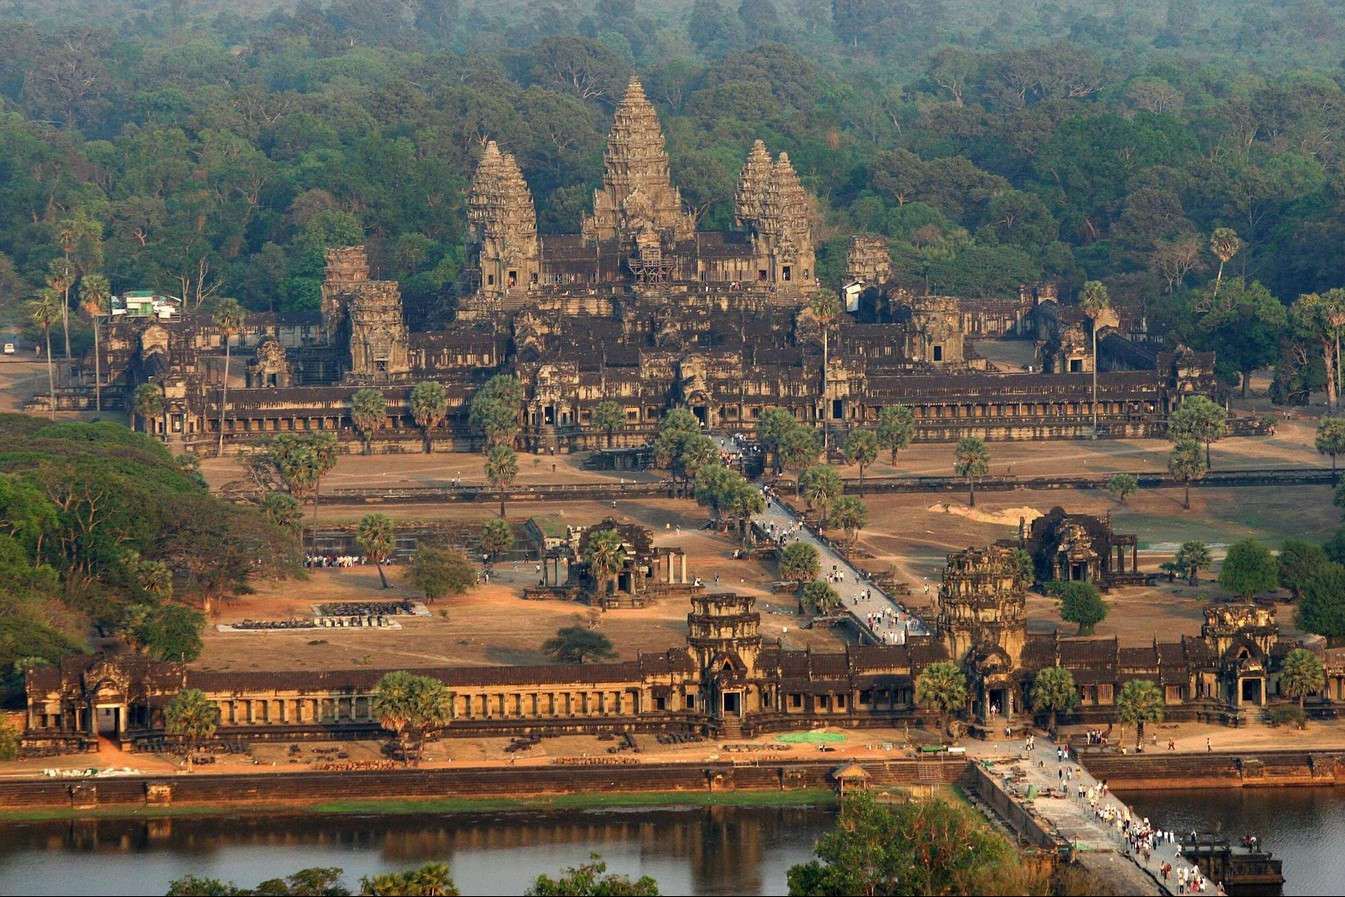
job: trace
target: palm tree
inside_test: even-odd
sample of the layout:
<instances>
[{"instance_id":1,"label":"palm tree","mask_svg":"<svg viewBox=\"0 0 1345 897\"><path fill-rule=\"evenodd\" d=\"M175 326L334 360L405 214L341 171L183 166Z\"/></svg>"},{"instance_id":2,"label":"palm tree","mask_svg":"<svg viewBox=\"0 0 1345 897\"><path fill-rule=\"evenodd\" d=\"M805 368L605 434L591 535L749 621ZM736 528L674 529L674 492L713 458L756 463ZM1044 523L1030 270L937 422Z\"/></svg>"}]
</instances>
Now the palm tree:
<instances>
[{"instance_id":1,"label":"palm tree","mask_svg":"<svg viewBox=\"0 0 1345 897\"><path fill-rule=\"evenodd\" d=\"M490 449L485 466L485 474L491 485L499 490L500 510L500 517L505 518L505 493L507 488L515 479L519 471L517 455L509 445L499 444Z\"/></svg>"},{"instance_id":2,"label":"palm tree","mask_svg":"<svg viewBox=\"0 0 1345 897\"><path fill-rule=\"evenodd\" d=\"M1117 702L1117 717L1124 724L1134 723L1136 727L1137 748L1142 745L1145 724L1150 722L1157 723L1161 722L1164 716L1164 703L1162 693L1157 685L1149 680L1130 680L1125 683Z\"/></svg>"},{"instance_id":3,"label":"palm tree","mask_svg":"<svg viewBox=\"0 0 1345 897\"><path fill-rule=\"evenodd\" d=\"M423 381L415 385L410 392L409 405L415 423L424 430L424 453L431 453L432 447L430 436L430 431L439 425L447 414L447 398L445 388L436 381Z\"/></svg>"},{"instance_id":4,"label":"palm tree","mask_svg":"<svg viewBox=\"0 0 1345 897\"><path fill-rule=\"evenodd\" d=\"M1303 648L1295 648L1286 655L1280 674L1280 692L1288 696L1297 698L1300 712L1304 710L1306 695L1320 691L1325 685L1325 675L1323 661L1310 650Z\"/></svg>"},{"instance_id":5,"label":"palm tree","mask_svg":"<svg viewBox=\"0 0 1345 897\"><path fill-rule=\"evenodd\" d=\"M884 406L880 412L877 436L879 446L891 452L891 463L895 465L898 452L908 447L912 442L915 430L915 421L913 409L905 405Z\"/></svg>"},{"instance_id":6,"label":"palm tree","mask_svg":"<svg viewBox=\"0 0 1345 897\"><path fill-rule=\"evenodd\" d=\"M146 383L139 385L133 395L133 409L135 413L140 415L144 424L146 434L151 434L150 420L162 414L166 408L166 400L163 391L157 383Z\"/></svg>"},{"instance_id":7,"label":"palm tree","mask_svg":"<svg viewBox=\"0 0 1345 897\"><path fill-rule=\"evenodd\" d=\"M1037 673L1031 691L1032 706L1035 711L1047 710L1049 714L1048 731L1056 730L1057 713L1072 710L1079 700L1073 677L1069 670L1057 666L1043 669Z\"/></svg>"},{"instance_id":8,"label":"palm tree","mask_svg":"<svg viewBox=\"0 0 1345 897\"><path fill-rule=\"evenodd\" d=\"M1190 510L1190 481L1201 478L1208 469L1200 444L1193 439L1182 439L1176 443L1170 453L1168 461L1168 469L1173 478L1185 485L1183 508Z\"/></svg>"},{"instance_id":9,"label":"palm tree","mask_svg":"<svg viewBox=\"0 0 1345 897\"><path fill-rule=\"evenodd\" d=\"M867 508L862 500L854 496L842 496L836 502L831 515L832 524L842 529L847 534L847 542L852 545L857 539L859 530L867 524Z\"/></svg>"},{"instance_id":10,"label":"palm tree","mask_svg":"<svg viewBox=\"0 0 1345 897\"><path fill-rule=\"evenodd\" d=\"M68 254L66 258L54 259L50 262L47 282L48 288L61 295L60 309L64 335L65 358L68 360L72 356L69 332L69 291L75 281L75 275L74 270L69 261Z\"/></svg>"},{"instance_id":11,"label":"palm tree","mask_svg":"<svg viewBox=\"0 0 1345 897\"><path fill-rule=\"evenodd\" d=\"M445 863L428 863L416 869L365 876L361 880L361 893L375 897L382 895L412 895L416 897L456 897L459 892Z\"/></svg>"},{"instance_id":12,"label":"palm tree","mask_svg":"<svg viewBox=\"0 0 1345 897\"><path fill-rule=\"evenodd\" d=\"M625 411L617 402L610 400L603 400L593 408L591 420L593 425L605 431L607 448L612 447L614 433L624 427L626 423Z\"/></svg>"},{"instance_id":13,"label":"palm tree","mask_svg":"<svg viewBox=\"0 0 1345 897\"><path fill-rule=\"evenodd\" d=\"M843 481L836 469L828 464L818 464L810 467L801 474L799 481L800 490L809 507L817 510L819 514L819 527L826 527L831 508L843 493Z\"/></svg>"},{"instance_id":14,"label":"palm tree","mask_svg":"<svg viewBox=\"0 0 1345 897\"><path fill-rule=\"evenodd\" d=\"M1174 559L1178 567L1187 577L1189 585L1196 586L1199 571L1210 566L1213 561L1208 547L1204 542L1196 540L1188 540L1181 545Z\"/></svg>"},{"instance_id":15,"label":"palm tree","mask_svg":"<svg viewBox=\"0 0 1345 897\"><path fill-rule=\"evenodd\" d=\"M50 336L52 327L60 318L57 293L53 288L43 288L38 291L36 301L29 303L29 316L43 331L45 337L47 366L51 404L51 418L55 421L57 397L55 390Z\"/></svg>"},{"instance_id":16,"label":"palm tree","mask_svg":"<svg viewBox=\"0 0 1345 897\"><path fill-rule=\"evenodd\" d=\"M974 437L962 437L955 449L955 473L969 481L969 507L975 508L975 497L974 486L977 478L985 475L988 471L989 455L987 447L981 439Z\"/></svg>"},{"instance_id":17,"label":"palm tree","mask_svg":"<svg viewBox=\"0 0 1345 897\"><path fill-rule=\"evenodd\" d=\"M364 454L370 454L372 434L382 427L387 419L387 405L385 396L380 390L368 387L357 390L351 397L351 419L354 426L361 436L364 443Z\"/></svg>"},{"instance_id":18,"label":"palm tree","mask_svg":"<svg viewBox=\"0 0 1345 897\"><path fill-rule=\"evenodd\" d=\"M589 571L597 583L599 600L606 594L606 582L618 573L628 557L620 533L613 528L604 528L591 533L585 541L581 555L583 560L588 566Z\"/></svg>"},{"instance_id":19,"label":"palm tree","mask_svg":"<svg viewBox=\"0 0 1345 897\"><path fill-rule=\"evenodd\" d=\"M358 525L356 540L363 554L375 563L384 589L390 588L382 566L394 553L396 546L395 528L391 518L381 513L372 513L363 516Z\"/></svg>"},{"instance_id":20,"label":"palm tree","mask_svg":"<svg viewBox=\"0 0 1345 897\"><path fill-rule=\"evenodd\" d=\"M879 449L877 436L871 431L858 429L850 432L844 444L843 450L846 457L850 462L859 465L859 497L863 497L864 475L866 467L875 461L878 455Z\"/></svg>"},{"instance_id":21,"label":"palm tree","mask_svg":"<svg viewBox=\"0 0 1345 897\"><path fill-rule=\"evenodd\" d=\"M1212 297L1211 303L1215 302L1220 287L1225 264L1235 255L1239 252L1243 245L1243 241L1239 238L1234 230L1230 228L1220 227L1213 231L1210 242L1210 249L1219 259L1219 265Z\"/></svg>"},{"instance_id":22,"label":"palm tree","mask_svg":"<svg viewBox=\"0 0 1345 897\"><path fill-rule=\"evenodd\" d=\"M1080 306L1091 321L1092 355L1092 425L1095 439L1098 432L1097 405L1097 373L1098 369L1097 344L1098 316L1112 305L1106 286L1099 281L1089 281L1085 284Z\"/></svg>"},{"instance_id":23,"label":"palm tree","mask_svg":"<svg viewBox=\"0 0 1345 897\"><path fill-rule=\"evenodd\" d=\"M512 529L506 521L500 518L489 519L483 526L480 543L482 551L492 560L512 549L516 540Z\"/></svg>"},{"instance_id":24,"label":"palm tree","mask_svg":"<svg viewBox=\"0 0 1345 897\"><path fill-rule=\"evenodd\" d=\"M400 746L404 763L409 763L412 756L419 758L420 747L429 731L448 725L453 717L453 693L439 681L429 677L413 675L405 671L394 671L383 676L376 686L371 708L372 713L383 727L394 733Z\"/></svg>"},{"instance_id":25,"label":"palm tree","mask_svg":"<svg viewBox=\"0 0 1345 897\"><path fill-rule=\"evenodd\" d=\"M100 322L105 312L105 306L111 294L110 284L107 277L99 273L85 274L80 281L80 297L83 311L89 316L92 325L94 341L95 379L95 409L97 414L101 415L101 383Z\"/></svg>"},{"instance_id":26,"label":"palm tree","mask_svg":"<svg viewBox=\"0 0 1345 897\"><path fill-rule=\"evenodd\" d=\"M188 739L187 766L191 768L195 749L201 740L212 736L216 730L219 718L218 708L201 690L188 688L180 691L164 709L166 734L177 736L184 736Z\"/></svg>"},{"instance_id":27,"label":"palm tree","mask_svg":"<svg viewBox=\"0 0 1345 897\"><path fill-rule=\"evenodd\" d=\"M214 325L222 334L226 357L226 362L222 384L219 414L219 431L218 456L223 456L225 431L224 425L227 401L227 390L230 368L230 337L241 330L245 321L245 312L238 300L231 298L222 298L218 304L213 319Z\"/></svg>"},{"instance_id":28,"label":"palm tree","mask_svg":"<svg viewBox=\"0 0 1345 897\"><path fill-rule=\"evenodd\" d=\"M962 670L957 664L949 662L936 662L926 667L916 679L916 702L922 709L933 710L938 713L941 732L946 730L949 716L965 706L967 697L966 678Z\"/></svg>"}]
</instances>

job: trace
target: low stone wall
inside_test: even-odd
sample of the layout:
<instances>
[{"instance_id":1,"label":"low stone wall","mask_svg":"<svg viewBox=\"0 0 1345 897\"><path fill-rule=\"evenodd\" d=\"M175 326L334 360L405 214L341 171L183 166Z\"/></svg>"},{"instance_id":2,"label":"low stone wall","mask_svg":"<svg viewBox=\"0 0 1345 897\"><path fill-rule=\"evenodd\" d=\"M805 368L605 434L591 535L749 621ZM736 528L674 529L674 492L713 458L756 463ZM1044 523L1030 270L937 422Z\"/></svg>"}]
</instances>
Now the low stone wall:
<instances>
[{"instance_id":1,"label":"low stone wall","mask_svg":"<svg viewBox=\"0 0 1345 897\"><path fill-rule=\"evenodd\" d=\"M703 763L654 764L629 762L631 758L603 756L567 763L577 758L556 758L555 764L444 769L343 770L238 774L185 773L176 775L141 775L11 779L0 782L0 809L123 809L129 812L156 805L282 805L300 807L321 802L461 798L525 798L565 794L772 791L837 788L833 773L849 761L714 760ZM948 759L937 764L907 758L859 763L874 785L949 784L963 780L969 764Z\"/></svg>"},{"instance_id":2,"label":"low stone wall","mask_svg":"<svg viewBox=\"0 0 1345 897\"><path fill-rule=\"evenodd\" d=\"M1215 752L1165 755L1160 752L1142 755L1082 754L1079 762L1097 779L1107 781L1111 788L1143 789L1267 787L1345 785L1345 752L1313 752L1299 751Z\"/></svg>"},{"instance_id":3,"label":"low stone wall","mask_svg":"<svg viewBox=\"0 0 1345 897\"><path fill-rule=\"evenodd\" d=\"M967 778L969 789L1014 830L1022 841L1034 847L1059 852L1062 857L1068 857L1071 847L1068 840L1056 833L1052 824L1037 814L1030 804L1024 804L1009 794L992 774L993 768L989 769L973 763L968 766Z\"/></svg>"}]
</instances>

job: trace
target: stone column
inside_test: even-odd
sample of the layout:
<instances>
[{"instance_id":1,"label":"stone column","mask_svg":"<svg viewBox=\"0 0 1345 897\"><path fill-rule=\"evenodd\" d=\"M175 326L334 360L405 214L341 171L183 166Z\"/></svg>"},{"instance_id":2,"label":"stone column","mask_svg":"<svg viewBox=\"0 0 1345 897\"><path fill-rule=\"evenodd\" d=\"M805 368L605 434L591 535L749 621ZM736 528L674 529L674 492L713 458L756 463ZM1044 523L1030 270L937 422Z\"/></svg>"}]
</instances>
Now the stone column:
<instances>
[{"instance_id":1,"label":"stone column","mask_svg":"<svg viewBox=\"0 0 1345 897\"><path fill-rule=\"evenodd\" d=\"M685 553L680 553L681 563L681 578L680 582L683 584L687 583L687 561Z\"/></svg>"}]
</instances>

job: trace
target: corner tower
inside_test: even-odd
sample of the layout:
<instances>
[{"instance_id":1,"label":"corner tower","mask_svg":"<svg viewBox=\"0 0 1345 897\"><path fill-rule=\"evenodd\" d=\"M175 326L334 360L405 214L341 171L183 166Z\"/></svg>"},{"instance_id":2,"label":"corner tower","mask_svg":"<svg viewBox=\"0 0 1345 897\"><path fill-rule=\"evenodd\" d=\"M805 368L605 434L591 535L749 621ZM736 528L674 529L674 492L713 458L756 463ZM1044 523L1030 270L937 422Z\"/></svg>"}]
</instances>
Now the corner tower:
<instances>
[{"instance_id":1,"label":"corner tower","mask_svg":"<svg viewBox=\"0 0 1345 897\"><path fill-rule=\"evenodd\" d=\"M540 251L534 203L527 185L513 155L501 153L495 141L489 141L473 178L468 203L468 226L467 245L468 265L475 273L478 295L490 300L521 299L538 284L540 276Z\"/></svg>"}]
</instances>

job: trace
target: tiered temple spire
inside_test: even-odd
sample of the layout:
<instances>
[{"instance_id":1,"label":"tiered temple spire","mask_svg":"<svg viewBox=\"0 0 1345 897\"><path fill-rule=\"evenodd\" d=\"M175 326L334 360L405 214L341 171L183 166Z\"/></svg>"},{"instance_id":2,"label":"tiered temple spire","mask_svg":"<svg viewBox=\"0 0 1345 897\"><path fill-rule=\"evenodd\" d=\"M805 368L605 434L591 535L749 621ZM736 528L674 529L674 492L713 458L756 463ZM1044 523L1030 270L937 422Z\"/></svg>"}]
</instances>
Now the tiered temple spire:
<instances>
[{"instance_id":1,"label":"tiered temple spire","mask_svg":"<svg viewBox=\"0 0 1345 897\"><path fill-rule=\"evenodd\" d=\"M530 191L513 155L501 153L495 141L489 141L474 176L468 202L468 256L481 273L481 290L488 295L498 295L514 290L523 291L536 282L535 276L540 269L540 256L535 209Z\"/></svg>"},{"instance_id":2,"label":"tiered temple spire","mask_svg":"<svg viewBox=\"0 0 1345 897\"><path fill-rule=\"evenodd\" d=\"M755 228L761 216L763 196L772 170L772 160L762 140L756 140L743 166L735 193L735 226L743 230L750 230Z\"/></svg>"},{"instance_id":3,"label":"tiered temple spire","mask_svg":"<svg viewBox=\"0 0 1345 897\"><path fill-rule=\"evenodd\" d=\"M679 191L671 185L664 137L655 111L649 102L638 79L633 79L616 110L604 157L603 187L594 192L594 215L584 217L583 236L588 241L621 240L632 244L640 230L654 229L665 242L689 239L694 235L694 219L683 207Z\"/></svg>"}]
</instances>

